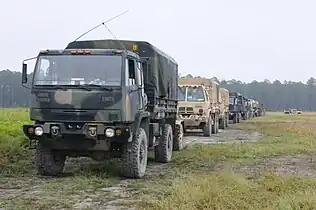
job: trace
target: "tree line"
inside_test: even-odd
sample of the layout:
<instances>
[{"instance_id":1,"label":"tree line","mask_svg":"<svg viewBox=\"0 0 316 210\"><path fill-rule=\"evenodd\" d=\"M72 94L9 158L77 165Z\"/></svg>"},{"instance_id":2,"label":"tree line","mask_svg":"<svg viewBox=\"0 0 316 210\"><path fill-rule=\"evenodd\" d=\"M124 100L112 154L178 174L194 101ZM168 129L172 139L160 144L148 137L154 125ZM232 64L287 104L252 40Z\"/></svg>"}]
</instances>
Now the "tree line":
<instances>
[{"instance_id":1,"label":"tree line","mask_svg":"<svg viewBox=\"0 0 316 210\"><path fill-rule=\"evenodd\" d=\"M220 85L220 86L232 91L238 92L249 98L257 100L263 103L266 109L272 111L280 111L287 108L297 108L306 111L316 111L316 79L312 77L305 83L289 81L284 81L282 82L278 80L272 81L267 80L261 81L254 81L250 83L246 83L238 80L224 80L220 81L215 78ZM8 70L2 70L0 73L0 107L11 108L24 107L28 107L30 100L30 92L31 91L21 86L21 72L17 72ZM192 75L181 76L184 77L192 77ZM29 80L31 79L32 75L29 75Z\"/></svg>"}]
</instances>

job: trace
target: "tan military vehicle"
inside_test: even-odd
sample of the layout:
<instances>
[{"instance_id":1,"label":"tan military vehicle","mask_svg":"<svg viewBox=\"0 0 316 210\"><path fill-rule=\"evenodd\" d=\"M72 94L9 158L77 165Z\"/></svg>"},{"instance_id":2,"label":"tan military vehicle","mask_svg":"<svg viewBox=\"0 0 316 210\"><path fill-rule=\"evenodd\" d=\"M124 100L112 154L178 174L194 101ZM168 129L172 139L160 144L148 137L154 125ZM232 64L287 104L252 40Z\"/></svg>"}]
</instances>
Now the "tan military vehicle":
<instances>
[{"instance_id":1,"label":"tan military vehicle","mask_svg":"<svg viewBox=\"0 0 316 210\"><path fill-rule=\"evenodd\" d=\"M179 78L179 94L178 101L179 99L178 112L179 118L183 123L184 133L189 129L202 129L204 136L211 136L212 132L213 134L218 132L219 124L220 107L219 106L219 84L211 79L197 78Z\"/></svg>"},{"instance_id":2,"label":"tan military vehicle","mask_svg":"<svg viewBox=\"0 0 316 210\"><path fill-rule=\"evenodd\" d=\"M226 129L224 128L228 127L229 117L229 92L228 90L224 88L221 88L219 89L220 93L220 100L219 98L220 104L220 109L219 124L219 128L222 129Z\"/></svg>"}]
</instances>

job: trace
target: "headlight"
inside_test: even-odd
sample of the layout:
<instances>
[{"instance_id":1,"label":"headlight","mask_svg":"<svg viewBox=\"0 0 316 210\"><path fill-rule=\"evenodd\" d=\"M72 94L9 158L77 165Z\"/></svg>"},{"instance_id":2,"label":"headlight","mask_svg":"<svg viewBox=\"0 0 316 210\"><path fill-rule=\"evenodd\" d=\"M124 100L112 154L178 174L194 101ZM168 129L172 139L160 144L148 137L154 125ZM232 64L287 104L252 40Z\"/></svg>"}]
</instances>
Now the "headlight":
<instances>
[{"instance_id":1,"label":"headlight","mask_svg":"<svg viewBox=\"0 0 316 210\"><path fill-rule=\"evenodd\" d=\"M34 132L36 136L40 136L43 135L43 128L41 127L36 127L34 131Z\"/></svg>"},{"instance_id":2,"label":"headlight","mask_svg":"<svg viewBox=\"0 0 316 210\"><path fill-rule=\"evenodd\" d=\"M105 132L105 135L108 137L113 137L115 133L114 129L110 128L107 128Z\"/></svg>"}]
</instances>

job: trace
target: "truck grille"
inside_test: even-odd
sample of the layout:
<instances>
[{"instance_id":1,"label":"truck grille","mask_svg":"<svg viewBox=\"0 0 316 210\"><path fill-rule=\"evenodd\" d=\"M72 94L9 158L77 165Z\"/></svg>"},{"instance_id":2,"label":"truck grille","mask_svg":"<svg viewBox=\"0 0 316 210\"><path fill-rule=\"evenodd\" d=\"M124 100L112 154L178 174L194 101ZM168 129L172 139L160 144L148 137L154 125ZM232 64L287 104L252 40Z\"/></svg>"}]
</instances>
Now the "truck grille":
<instances>
[{"instance_id":1,"label":"truck grille","mask_svg":"<svg viewBox=\"0 0 316 210\"><path fill-rule=\"evenodd\" d=\"M179 112L185 112L185 107L179 107Z\"/></svg>"},{"instance_id":2,"label":"truck grille","mask_svg":"<svg viewBox=\"0 0 316 210\"><path fill-rule=\"evenodd\" d=\"M193 112L193 107L185 107L187 108L186 111L187 112Z\"/></svg>"},{"instance_id":3,"label":"truck grille","mask_svg":"<svg viewBox=\"0 0 316 210\"><path fill-rule=\"evenodd\" d=\"M179 107L179 113L193 113L193 107Z\"/></svg>"}]
</instances>

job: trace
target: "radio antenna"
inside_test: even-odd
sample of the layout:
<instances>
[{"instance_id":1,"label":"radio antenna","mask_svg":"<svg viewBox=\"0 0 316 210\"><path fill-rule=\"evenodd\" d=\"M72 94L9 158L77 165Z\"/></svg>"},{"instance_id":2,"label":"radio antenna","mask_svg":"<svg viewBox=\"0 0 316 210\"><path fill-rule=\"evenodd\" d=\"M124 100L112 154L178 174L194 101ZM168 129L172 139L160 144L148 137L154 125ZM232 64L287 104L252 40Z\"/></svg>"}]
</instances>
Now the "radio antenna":
<instances>
[{"instance_id":1,"label":"radio antenna","mask_svg":"<svg viewBox=\"0 0 316 210\"><path fill-rule=\"evenodd\" d=\"M99 27L103 25L105 26L105 24L115 19L124 14L128 12L130 10L127 10L123 12L118 15L111 18L104 22L103 22L89 30L81 35L76 39L75 38L74 42L76 41L85 35Z\"/></svg>"},{"instance_id":2,"label":"radio antenna","mask_svg":"<svg viewBox=\"0 0 316 210\"><path fill-rule=\"evenodd\" d=\"M127 50L125 47L117 38L105 24L103 24L104 26L115 39L122 47L126 52Z\"/></svg>"}]
</instances>

